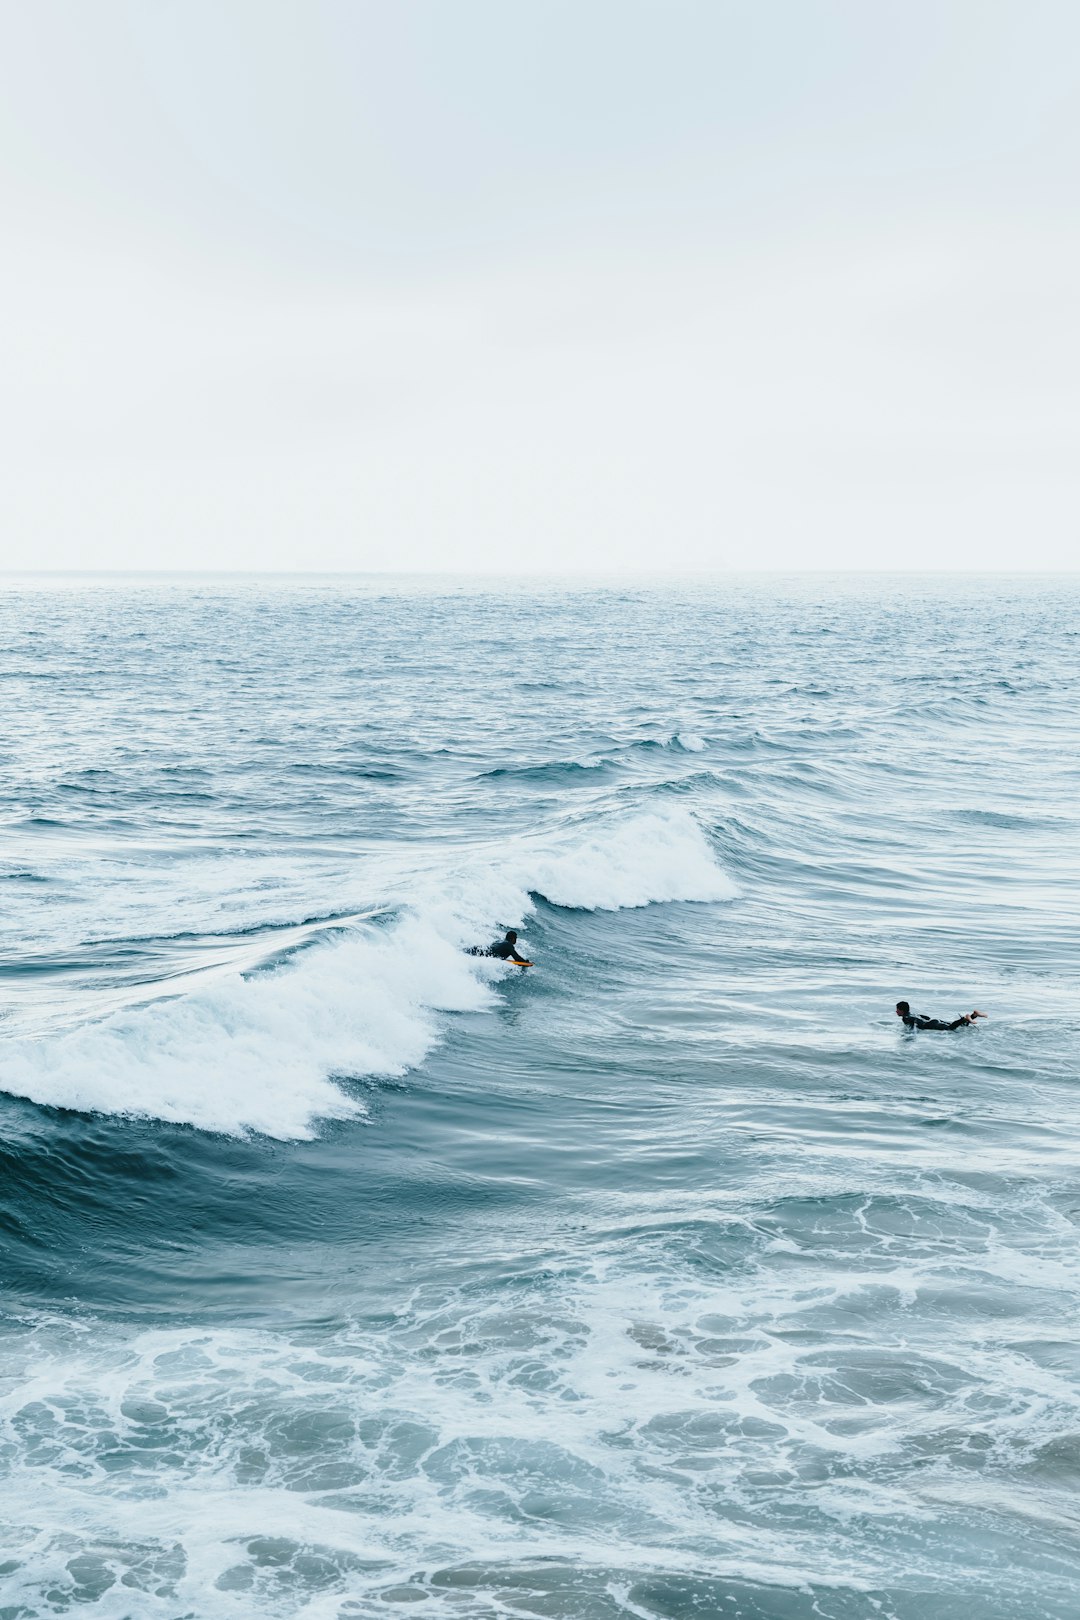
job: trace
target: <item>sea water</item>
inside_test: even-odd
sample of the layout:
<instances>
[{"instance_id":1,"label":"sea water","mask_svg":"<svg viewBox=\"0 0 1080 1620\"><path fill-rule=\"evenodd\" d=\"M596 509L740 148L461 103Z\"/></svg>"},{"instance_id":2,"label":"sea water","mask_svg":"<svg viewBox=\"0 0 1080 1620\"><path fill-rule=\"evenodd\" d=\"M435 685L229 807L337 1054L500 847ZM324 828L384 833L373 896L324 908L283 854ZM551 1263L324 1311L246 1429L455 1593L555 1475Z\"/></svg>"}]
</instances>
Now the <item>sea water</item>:
<instances>
[{"instance_id":1,"label":"sea water","mask_svg":"<svg viewBox=\"0 0 1080 1620\"><path fill-rule=\"evenodd\" d=\"M555 1617L559 1620L1072 1620L1080 1610L1080 1074L1078 1068L1080 585L1075 579L748 578L648 585L369 579L8 579L0 590L4 943L0 1053L0 1615L125 1620L243 1617ZM906 1035L892 1011L898 996L939 1017L982 1008L990 1021L954 1035ZM466 955L514 925L534 969Z\"/></svg>"}]
</instances>

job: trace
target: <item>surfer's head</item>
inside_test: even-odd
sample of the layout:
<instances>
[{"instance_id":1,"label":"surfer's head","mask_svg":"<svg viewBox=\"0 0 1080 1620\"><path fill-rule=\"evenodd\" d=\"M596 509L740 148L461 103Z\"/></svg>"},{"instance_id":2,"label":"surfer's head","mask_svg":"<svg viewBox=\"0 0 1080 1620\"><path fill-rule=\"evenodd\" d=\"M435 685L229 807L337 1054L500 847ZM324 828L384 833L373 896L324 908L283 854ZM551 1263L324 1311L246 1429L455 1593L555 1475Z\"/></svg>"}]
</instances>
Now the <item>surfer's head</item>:
<instances>
[{"instance_id":1,"label":"surfer's head","mask_svg":"<svg viewBox=\"0 0 1080 1620\"><path fill-rule=\"evenodd\" d=\"M511 929L506 932L505 938L508 943L515 944L517 940L518 936L516 931Z\"/></svg>"},{"instance_id":2,"label":"surfer's head","mask_svg":"<svg viewBox=\"0 0 1080 1620\"><path fill-rule=\"evenodd\" d=\"M908 1016L910 1012L909 1004L905 1001L899 1001L896 1005L896 1015L903 1017Z\"/></svg>"}]
</instances>

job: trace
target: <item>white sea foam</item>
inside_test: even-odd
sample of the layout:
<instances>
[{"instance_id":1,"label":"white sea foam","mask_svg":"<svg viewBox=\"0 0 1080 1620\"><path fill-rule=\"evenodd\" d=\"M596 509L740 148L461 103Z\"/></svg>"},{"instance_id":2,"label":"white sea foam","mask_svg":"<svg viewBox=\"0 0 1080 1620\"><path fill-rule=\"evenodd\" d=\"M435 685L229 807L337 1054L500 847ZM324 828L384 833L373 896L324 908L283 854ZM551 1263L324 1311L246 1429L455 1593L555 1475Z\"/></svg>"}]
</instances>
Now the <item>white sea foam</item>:
<instances>
[{"instance_id":1,"label":"white sea foam","mask_svg":"<svg viewBox=\"0 0 1080 1620\"><path fill-rule=\"evenodd\" d=\"M650 812L598 822L585 829L578 826L537 839L523 839L504 852L474 856L449 871L430 872L412 885L413 905L449 939L465 943L494 924L520 924L533 909L533 894L563 909L616 911L671 901L722 902L737 897L738 888L720 867L698 823L683 810Z\"/></svg>"},{"instance_id":2,"label":"white sea foam","mask_svg":"<svg viewBox=\"0 0 1080 1620\"><path fill-rule=\"evenodd\" d=\"M932 1533L939 1502L993 1508L1004 1535L1051 1522L1055 1533L1073 1528L1066 1486L971 1475L966 1438L1033 1465L1075 1419L1075 1389L1067 1374L964 1319L964 1288L1011 1275L993 1238L977 1237L978 1275L959 1285L960 1316L904 1314L872 1343L852 1338L848 1310L900 1282L915 1295L941 1280L938 1242L892 1266L894 1228L866 1266L816 1243L814 1290L733 1207L732 1235L745 1234L748 1264L702 1273L684 1246L685 1189L671 1203L669 1241L632 1252L591 1232L564 1271L518 1251L513 1286L488 1290L444 1267L391 1286L394 1311L349 1315L299 1335L250 1327L156 1326L25 1316L3 1329L10 1384L0 1391L0 1439L10 1458L0 1482L0 1515L10 1536L4 1598L33 1610L50 1590L102 1617L261 1614L340 1616L411 1598L418 1613L451 1616L463 1601L509 1615L498 1599L528 1560L571 1566L588 1583L641 1576L802 1587L806 1582L876 1587L891 1580L899 1556L911 1579L935 1580L942 1544ZM849 1216L828 1209L828 1179L812 1218L839 1237ZM805 1513L806 1474L814 1479L814 1513ZM762 1480L779 1513L762 1513ZM583 1585L575 1612L595 1612ZM699 1208L716 1213L711 1189Z\"/></svg>"},{"instance_id":3,"label":"white sea foam","mask_svg":"<svg viewBox=\"0 0 1080 1620\"><path fill-rule=\"evenodd\" d=\"M0 1075L5 1090L49 1106L161 1119L233 1134L256 1131L280 1138L309 1136L313 1119L361 1115L364 1107L331 1077L400 1075L421 1061L438 1036L437 1012L482 1007L492 996L449 943L431 935L411 916L389 931L373 929L309 949L278 970L248 978L237 976L190 995L138 1008L69 1033L42 1040L13 1042L0 1057Z\"/></svg>"},{"instance_id":4,"label":"white sea foam","mask_svg":"<svg viewBox=\"0 0 1080 1620\"><path fill-rule=\"evenodd\" d=\"M401 916L391 928L361 927L308 948L274 971L220 978L185 995L133 1008L66 1033L13 1041L0 1051L0 1086L45 1106L158 1119L230 1134L257 1132L282 1139L311 1136L315 1120L362 1116L364 1103L341 1085L352 1078L400 1076L420 1063L440 1037L445 1012L482 1009L494 1000L492 984L507 973L501 964L462 955L461 946L528 917L536 892L560 907L613 910L657 901L730 899L734 892L693 819L683 813L645 815L618 821L461 863L455 870L402 875Z\"/></svg>"},{"instance_id":5,"label":"white sea foam","mask_svg":"<svg viewBox=\"0 0 1080 1620\"><path fill-rule=\"evenodd\" d=\"M682 812L662 813L652 812L600 828L585 838L578 837L537 856L525 885L558 906L589 910L614 910L670 901L724 901L734 898L738 889L720 868L702 832L693 818Z\"/></svg>"}]
</instances>

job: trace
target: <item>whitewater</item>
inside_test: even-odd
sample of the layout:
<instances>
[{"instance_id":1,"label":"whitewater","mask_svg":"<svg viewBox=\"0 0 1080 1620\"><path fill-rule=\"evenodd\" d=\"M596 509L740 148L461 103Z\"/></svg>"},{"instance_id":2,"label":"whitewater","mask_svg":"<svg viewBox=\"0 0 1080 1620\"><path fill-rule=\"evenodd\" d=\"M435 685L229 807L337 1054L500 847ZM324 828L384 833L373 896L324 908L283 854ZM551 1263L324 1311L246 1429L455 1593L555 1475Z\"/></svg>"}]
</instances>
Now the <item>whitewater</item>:
<instances>
[{"instance_id":1,"label":"whitewater","mask_svg":"<svg viewBox=\"0 0 1080 1620\"><path fill-rule=\"evenodd\" d=\"M1075 1614L1080 1565L1078 950L1080 942L1079 584L1064 578L749 577L644 585L427 578L0 578L4 941L0 983L0 1615L340 1619L384 1615L673 1620L1065 1620ZM891 1008L899 997L942 1017L981 1006L990 1022L954 1036L906 1036ZM467 953L512 926L536 966L525 971Z\"/></svg>"}]
</instances>

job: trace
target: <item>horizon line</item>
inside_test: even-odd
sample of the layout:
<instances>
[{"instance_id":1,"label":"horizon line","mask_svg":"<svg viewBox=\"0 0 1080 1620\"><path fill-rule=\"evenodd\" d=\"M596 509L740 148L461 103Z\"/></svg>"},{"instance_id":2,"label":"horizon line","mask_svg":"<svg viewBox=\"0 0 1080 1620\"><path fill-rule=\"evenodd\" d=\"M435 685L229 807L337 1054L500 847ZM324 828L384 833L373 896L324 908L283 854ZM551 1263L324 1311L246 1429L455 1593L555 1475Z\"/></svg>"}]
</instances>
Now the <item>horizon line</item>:
<instances>
[{"instance_id":1,"label":"horizon line","mask_svg":"<svg viewBox=\"0 0 1080 1620\"><path fill-rule=\"evenodd\" d=\"M45 568L0 567L0 579L61 577L254 578L341 578L550 579L554 580L621 579L697 579L710 578L820 576L874 577L910 577L956 575L980 577L1071 577L1080 574L1080 567L1015 568L942 566L876 568L854 567L803 567L648 569L611 568L520 571L509 572L496 569L417 569L349 568L299 569L264 567L235 568L205 567L181 568L81 568L67 567Z\"/></svg>"}]
</instances>

